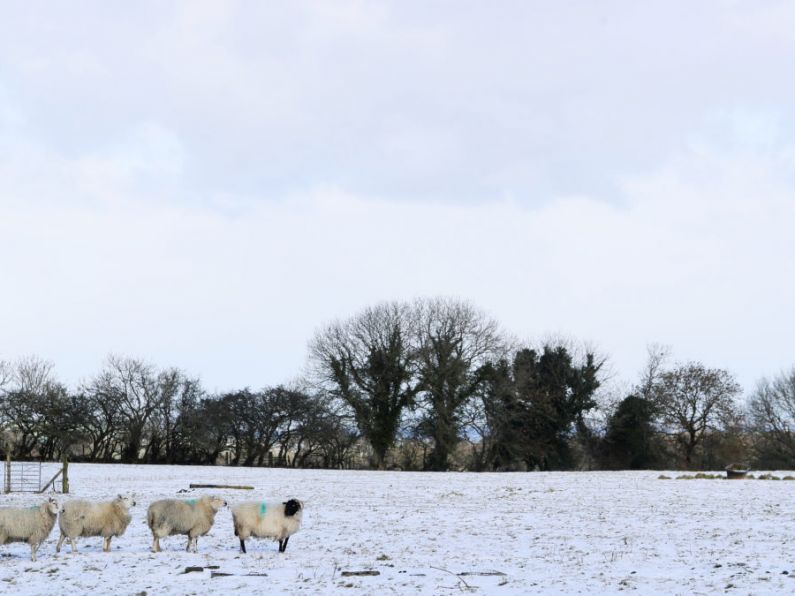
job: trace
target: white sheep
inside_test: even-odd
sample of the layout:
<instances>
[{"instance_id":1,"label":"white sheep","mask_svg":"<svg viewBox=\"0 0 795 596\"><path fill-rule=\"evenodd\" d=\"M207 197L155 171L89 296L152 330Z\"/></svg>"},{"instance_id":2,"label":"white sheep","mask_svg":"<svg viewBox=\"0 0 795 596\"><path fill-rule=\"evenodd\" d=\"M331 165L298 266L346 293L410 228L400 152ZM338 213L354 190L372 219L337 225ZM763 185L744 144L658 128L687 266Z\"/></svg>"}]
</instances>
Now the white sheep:
<instances>
[{"instance_id":1,"label":"white sheep","mask_svg":"<svg viewBox=\"0 0 795 596\"><path fill-rule=\"evenodd\" d=\"M246 553L245 540L250 537L261 538L271 538L279 541L279 552L285 552L289 537L300 529L302 519L303 503L296 499L291 499L285 502L246 502L235 507L232 512L235 535L239 537L241 553Z\"/></svg>"},{"instance_id":2,"label":"white sheep","mask_svg":"<svg viewBox=\"0 0 795 596\"><path fill-rule=\"evenodd\" d=\"M129 508L136 504L132 497L119 495L114 500L107 502L94 503L83 500L76 500L65 503L61 510L59 519L60 537L56 546L56 552L60 552L63 541L68 539L70 543L72 552L77 552L75 537L103 536L103 551L110 552L111 538L123 535L131 520Z\"/></svg>"},{"instance_id":3,"label":"white sheep","mask_svg":"<svg viewBox=\"0 0 795 596\"><path fill-rule=\"evenodd\" d=\"M198 537L207 534L213 525L215 516L219 509L227 505L226 501L220 498L212 496L205 496L198 499L185 500L166 499L153 502L148 508L147 521L153 535L152 552L160 552L160 538L173 535L188 535L186 551L197 552L197 543Z\"/></svg>"},{"instance_id":4,"label":"white sheep","mask_svg":"<svg viewBox=\"0 0 795 596\"><path fill-rule=\"evenodd\" d=\"M40 505L26 508L0 508L0 545L12 542L27 542L31 548L31 560L35 562L37 549L49 535L54 527L59 508L57 502L54 498L50 498Z\"/></svg>"}]
</instances>

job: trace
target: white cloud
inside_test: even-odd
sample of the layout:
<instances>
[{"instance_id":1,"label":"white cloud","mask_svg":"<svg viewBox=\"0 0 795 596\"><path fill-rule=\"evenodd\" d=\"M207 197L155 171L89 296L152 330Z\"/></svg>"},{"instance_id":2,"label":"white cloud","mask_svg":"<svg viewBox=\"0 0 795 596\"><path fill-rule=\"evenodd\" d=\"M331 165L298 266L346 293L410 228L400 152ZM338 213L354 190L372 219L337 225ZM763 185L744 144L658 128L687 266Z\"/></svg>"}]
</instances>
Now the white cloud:
<instances>
[{"instance_id":1,"label":"white cloud","mask_svg":"<svg viewBox=\"0 0 795 596\"><path fill-rule=\"evenodd\" d=\"M357 193L401 199L429 196L452 201L514 196L535 205L561 193L609 193L616 178L651 169L680 147L687 134L715 109L789 110L795 99L795 83L785 75L795 55L795 43L780 30L795 8L780 4L761 5L668 3L640 8L623 3L581 4L576 8L518 2L495 12L475 3L458 5L360 2L268 5L243 2L141 3L111 10L102 4L8 12L0 26L0 66L12 100L30 112L30 133L59 148L89 153L145 122L160 123L183 141L191 153L185 185L197 189L255 195L291 192L332 183Z\"/></svg>"},{"instance_id":2,"label":"white cloud","mask_svg":"<svg viewBox=\"0 0 795 596\"><path fill-rule=\"evenodd\" d=\"M37 11L9 11L0 25L0 249L4 290L0 295L0 358L31 352L52 358L70 381L94 371L107 351L132 353L201 373L213 387L285 381L300 369L309 337L319 324L378 300L447 293L473 299L525 338L556 330L596 342L615 358L617 371L630 378L640 366L648 340L671 343L677 356L735 370L745 384L788 365L794 286L787 273L793 254L788 227L793 220L795 84L786 76L795 47L780 25L793 8L779 4L767 11L738 4L698 8L685 3L651 7L582 4L578 10L520 3L497 13L477 4L435 5L348 3L331 11L325 4L191 3L165 8L159 3L133 5L111 16L102 4Z\"/></svg>"},{"instance_id":3,"label":"white cloud","mask_svg":"<svg viewBox=\"0 0 795 596\"><path fill-rule=\"evenodd\" d=\"M149 200L119 178L104 176L105 163L63 161L54 171L69 172L68 186L56 178L44 194L37 185L35 197L22 194L1 209L0 247L5 255L5 278L13 290L0 297L4 334L3 352L37 352L66 365L68 374L89 373L108 350L138 354L201 372L213 386L276 383L300 370L306 342L317 325L379 300L448 293L470 298L502 319L509 329L527 338L556 330L595 341L614 357L619 372L630 377L641 366L646 341L670 342L682 358L698 358L736 371L747 385L757 376L787 365L787 345L794 330L788 312L795 295L795 285L781 266L795 256L787 235L795 214L789 182L775 154L744 155L741 163L717 149L706 155L703 142L701 151L678 156L655 172L627 181L620 205L585 196L558 198L537 209L512 201L466 204L407 202L358 196L329 188L265 201L236 197L237 208L223 216L213 208ZM91 186L86 181L108 185L91 193L118 199L98 206L73 194ZM30 168L47 170L51 156L46 155ZM40 201L58 196L67 200Z\"/></svg>"}]
</instances>

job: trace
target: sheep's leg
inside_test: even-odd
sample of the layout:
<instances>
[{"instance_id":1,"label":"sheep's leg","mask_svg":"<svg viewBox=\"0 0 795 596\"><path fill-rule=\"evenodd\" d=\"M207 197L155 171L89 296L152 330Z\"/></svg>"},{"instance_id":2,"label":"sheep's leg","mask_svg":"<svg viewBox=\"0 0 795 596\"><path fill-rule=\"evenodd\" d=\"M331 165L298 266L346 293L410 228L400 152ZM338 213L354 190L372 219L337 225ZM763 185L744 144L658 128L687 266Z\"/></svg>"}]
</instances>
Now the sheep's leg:
<instances>
[{"instance_id":1,"label":"sheep's leg","mask_svg":"<svg viewBox=\"0 0 795 596\"><path fill-rule=\"evenodd\" d=\"M287 543L288 545L289 536L287 536L283 541L282 552L284 552L286 551Z\"/></svg>"},{"instance_id":2,"label":"sheep's leg","mask_svg":"<svg viewBox=\"0 0 795 596\"><path fill-rule=\"evenodd\" d=\"M62 532L56 545L56 553L60 553L62 544L65 540L65 536Z\"/></svg>"},{"instance_id":3,"label":"sheep's leg","mask_svg":"<svg viewBox=\"0 0 795 596\"><path fill-rule=\"evenodd\" d=\"M240 548L242 553L246 553L245 541L241 538L240 541Z\"/></svg>"},{"instance_id":4,"label":"sheep's leg","mask_svg":"<svg viewBox=\"0 0 795 596\"><path fill-rule=\"evenodd\" d=\"M284 552L284 545L285 541L281 539L278 540L279 544L278 551L280 553Z\"/></svg>"},{"instance_id":5,"label":"sheep's leg","mask_svg":"<svg viewBox=\"0 0 795 596\"><path fill-rule=\"evenodd\" d=\"M172 535L170 526L158 526L153 523L150 527L153 537L153 541L152 552L161 552L160 539L168 536Z\"/></svg>"},{"instance_id":6,"label":"sheep's leg","mask_svg":"<svg viewBox=\"0 0 795 596\"><path fill-rule=\"evenodd\" d=\"M37 545L35 544L31 544L31 561L35 562L37 561L36 556Z\"/></svg>"},{"instance_id":7,"label":"sheep's leg","mask_svg":"<svg viewBox=\"0 0 795 596\"><path fill-rule=\"evenodd\" d=\"M69 539L72 553L76 553L77 551L76 540L74 537L70 537Z\"/></svg>"},{"instance_id":8,"label":"sheep's leg","mask_svg":"<svg viewBox=\"0 0 795 596\"><path fill-rule=\"evenodd\" d=\"M108 552L110 551L110 547L111 537L104 537L103 542L103 550L104 552Z\"/></svg>"}]
</instances>

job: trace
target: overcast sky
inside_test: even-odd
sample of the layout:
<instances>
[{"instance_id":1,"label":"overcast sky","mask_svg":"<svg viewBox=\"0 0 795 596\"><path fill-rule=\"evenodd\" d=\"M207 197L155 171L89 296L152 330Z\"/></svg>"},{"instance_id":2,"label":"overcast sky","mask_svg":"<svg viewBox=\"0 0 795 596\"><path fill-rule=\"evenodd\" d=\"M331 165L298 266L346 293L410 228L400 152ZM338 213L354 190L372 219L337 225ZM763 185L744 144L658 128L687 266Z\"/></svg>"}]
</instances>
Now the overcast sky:
<instances>
[{"instance_id":1,"label":"overcast sky","mask_svg":"<svg viewBox=\"0 0 795 596\"><path fill-rule=\"evenodd\" d=\"M558 332L591 342L610 357L619 378L635 380L649 342L670 344L676 360L698 359L733 372L745 387L795 364L795 239L795 5L791 2L284 2L5 2L0 21L0 360L33 353L53 361L59 376L71 385L96 372L109 352L134 356L201 376L209 390L282 383L301 371L308 341L319 325L382 300L444 295L470 299L522 339Z\"/></svg>"}]
</instances>

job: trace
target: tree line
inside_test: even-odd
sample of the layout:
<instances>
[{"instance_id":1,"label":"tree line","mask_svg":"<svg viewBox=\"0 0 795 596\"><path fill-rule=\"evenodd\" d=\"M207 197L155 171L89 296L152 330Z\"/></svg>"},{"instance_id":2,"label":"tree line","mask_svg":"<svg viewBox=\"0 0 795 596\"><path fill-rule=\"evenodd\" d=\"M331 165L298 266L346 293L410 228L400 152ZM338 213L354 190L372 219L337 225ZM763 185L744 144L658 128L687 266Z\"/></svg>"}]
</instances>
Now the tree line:
<instances>
[{"instance_id":1,"label":"tree line","mask_svg":"<svg viewBox=\"0 0 795 596\"><path fill-rule=\"evenodd\" d=\"M651 346L643 373L624 395L607 390L606 357L569 341L551 340L534 347L515 342L489 315L463 300L439 298L378 304L321 328L309 342L309 366L301 380L288 385L209 394L197 379L176 368L159 368L140 359L109 355L99 372L72 390L57 380L52 364L34 356L0 364L0 424L3 454L18 458L60 459L63 455L77 461L385 469L489 471L595 469L717 469L736 462L759 468L791 468L795 462L795 369L770 380L762 379L747 400L741 400L739 385L727 370L709 368L698 362L672 363L667 349Z\"/></svg>"}]
</instances>

